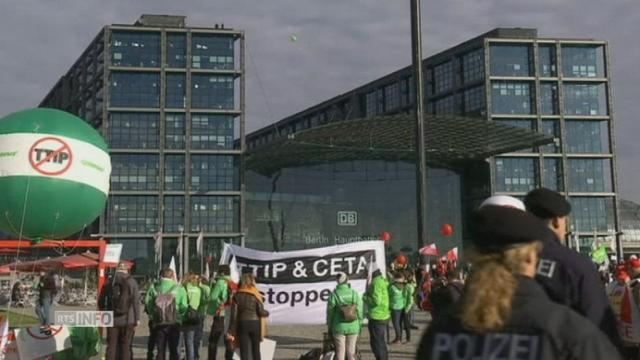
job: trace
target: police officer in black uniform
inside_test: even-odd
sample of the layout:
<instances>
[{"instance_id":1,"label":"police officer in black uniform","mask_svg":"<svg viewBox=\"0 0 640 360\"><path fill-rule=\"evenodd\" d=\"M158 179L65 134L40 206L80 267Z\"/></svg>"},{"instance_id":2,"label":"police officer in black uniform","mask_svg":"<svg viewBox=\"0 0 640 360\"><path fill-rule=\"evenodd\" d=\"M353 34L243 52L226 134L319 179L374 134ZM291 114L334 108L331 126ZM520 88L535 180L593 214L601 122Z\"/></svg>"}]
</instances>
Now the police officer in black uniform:
<instances>
[{"instance_id":1,"label":"police officer in black uniform","mask_svg":"<svg viewBox=\"0 0 640 360\"><path fill-rule=\"evenodd\" d=\"M472 258L473 271L468 280L460 303L454 311L433 322L425 333L418 348L417 359L464 359L471 360L506 359L516 360L593 359L620 359L617 350L609 340L594 324L567 307L551 301L543 290L533 278L536 273L540 241L546 234L546 228L532 215L517 209L498 206L487 206L473 213L471 226L476 253Z\"/></svg>"},{"instance_id":2,"label":"police officer in black uniform","mask_svg":"<svg viewBox=\"0 0 640 360\"><path fill-rule=\"evenodd\" d=\"M553 301L570 307L587 318L602 330L618 348L622 350L622 343L617 328L615 315L607 298L595 266L588 257L564 246L560 241L565 241L569 231L569 215L572 209L569 203L560 193L544 188L539 188L528 193L524 200L527 211L536 216L546 226L551 230L542 240L543 248L540 254L540 259L536 279L542 286Z\"/></svg>"}]
</instances>

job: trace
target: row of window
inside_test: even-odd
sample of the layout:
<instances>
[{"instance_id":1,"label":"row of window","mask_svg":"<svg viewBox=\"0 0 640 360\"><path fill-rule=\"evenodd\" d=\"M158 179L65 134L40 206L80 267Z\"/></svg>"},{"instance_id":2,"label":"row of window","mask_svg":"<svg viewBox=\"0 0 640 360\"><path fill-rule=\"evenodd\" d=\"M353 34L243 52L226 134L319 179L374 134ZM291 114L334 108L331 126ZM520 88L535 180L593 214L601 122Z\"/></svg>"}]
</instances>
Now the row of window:
<instances>
[{"instance_id":1,"label":"row of window","mask_svg":"<svg viewBox=\"0 0 640 360\"><path fill-rule=\"evenodd\" d=\"M111 190L140 191L157 191L160 185L159 176L159 156L151 154L111 154L112 163L111 184ZM226 155L192 155L190 159L190 179L188 189L192 191L239 191L239 172L235 156ZM165 156L164 171L164 190L173 191L184 191L188 188L185 183L185 155L169 154Z\"/></svg>"},{"instance_id":2,"label":"row of window","mask_svg":"<svg viewBox=\"0 0 640 360\"><path fill-rule=\"evenodd\" d=\"M190 223L185 225L185 196L165 196L162 206L162 214L164 222L163 232L178 232L182 230L194 232L211 232L230 233L239 231L238 220L239 202L238 197L228 196L193 196L189 198L190 206L189 210ZM111 196L108 201L106 219L106 231L112 233L151 233L159 231L159 198L154 196Z\"/></svg>"},{"instance_id":3,"label":"row of window","mask_svg":"<svg viewBox=\"0 0 640 360\"><path fill-rule=\"evenodd\" d=\"M538 158L503 158L499 157L495 159L496 170L495 174L496 190L508 192L527 192L535 188L542 186L559 191L564 191L563 178L563 170L560 158L545 158L540 168ZM613 192L611 159L581 159L572 158L567 161L568 167L567 175L568 179L567 190L571 192ZM539 184L539 177L543 183ZM542 170L542 176L538 175Z\"/></svg>"},{"instance_id":4,"label":"row of window","mask_svg":"<svg viewBox=\"0 0 640 360\"><path fill-rule=\"evenodd\" d=\"M160 106L160 74L143 72L112 72L110 78L110 97L109 105L113 107L135 107L156 108ZM235 106L234 76L228 75L191 74L191 107L198 109L218 109L233 110ZM179 74L168 74L165 88L166 100L165 108L186 108L186 96L185 75Z\"/></svg>"},{"instance_id":5,"label":"row of window","mask_svg":"<svg viewBox=\"0 0 640 360\"><path fill-rule=\"evenodd\" d=\"M526 81L492 81L492 114L536 114L534 83ZM564 82L562 86L564 101L564 115L571 115L594 116L608 114L606 83L600 83L592 84ZM550 83L542 82L540 86L541 115L552 115L559 114L559 95L557 83Z\"/></svg>"},{"instance_id":6,"label":"row of window","mask_svg":"<svg viewBox=\"0 0 640 360\"><path fill-rule=\"evenodd\" d=\"M513 126L533 131L538 131L553 136L557 141L552 144L543 146L539 149L545 153L561 153L563 147L567 153L607 154L611 152L609 140L609 122L606 120L564 120L565 128L565 135L566 143L562 145L561 138L561 129L559 120L549 119L542 119L542 129L537 129L535 119L493 119L497 123ZM524 149L517 152L535 152L535 149Z\"/></svg>"},{"instance_id":7,"label":"row of window","mask_svg":"<svg viewBox=\"0 0 640 360\"><path fill-rule=\"evenodd\" d=\"M111 35L111 63L115 66L140 67L160 67L161 59L161 37L159 32L113 31ZM234 46L235 40L234 36L215 34L191 34L191 67L198 69L234 69ZM175 34L169 33L166 38L166 66L173 68L185 68L187 59L187 39L186 34Z\"/></svg>"},{"instance_id":8,"label":"row of window","mask_svg":"<svg viewBox=\"0 0 640 360\"><path fill-rule=\"evenodd\" d=\"M138 113L110 112L109 117L109 125L107 129L107 138L110 149L155 149L159 148L160 128L160 113ZM191 132L190 141L191 149L203 150L234 149L234 127L235 121L233 116L209 114L191 114ZM166 113L165 118L165 132L164 137L166 149L185 149L186 114Z\"/></svg>"},{"instance_id":9,"label":"row of window","mask_svg":"<svg viewBox=\"0 0 640 360\"><path fill-rule=\"evenodd\" d=\"M579 78L601 78L606 76L605 71L604 46L600 45L574 45L562 44L561 49L562 75L566 77ZM533 47L529 44L501 44L495 43L490 45L490 70L492 76L534 76L534 65ZM557 77L557 49L555 44L540 44L538 48L539 54L538 64L540 76Z\"/></svg>"}]
</instances>

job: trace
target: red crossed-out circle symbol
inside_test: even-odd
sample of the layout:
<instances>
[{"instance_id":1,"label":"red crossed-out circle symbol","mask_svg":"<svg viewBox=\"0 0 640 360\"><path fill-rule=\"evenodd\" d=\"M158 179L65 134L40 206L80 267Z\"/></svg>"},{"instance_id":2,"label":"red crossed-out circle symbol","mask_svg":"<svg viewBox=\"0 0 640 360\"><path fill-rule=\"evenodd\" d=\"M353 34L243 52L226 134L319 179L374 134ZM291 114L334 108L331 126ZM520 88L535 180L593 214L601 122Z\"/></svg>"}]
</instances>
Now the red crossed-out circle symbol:
<instances>
[{"instance_id":1,"label":"red crossed-out circle symbol","mask_svg":"<svg viewBox=\"0 0 640 360\"><path fill-rule=\"evenodd\" d=\"M26 330L28 334L35 339L40 340L44 340L52 338L59 334L63 327L61 326L56 327L54 326L50 326L48 330L49 334L43 332L43 329L40 329L40 333L35 334L29 326Z\"/></svg>"},{"instance_id":2,"label":"red crossed-out circle symbol","mask_svg":"<svg viewBox=\"0 0 640 360\"><path fill-rule=\"evenodd\" d=\"M54 176L64 174L70 167L73 160L73 155L70 146L64 141L55 137L45 137L35 142L30 149L29 154L29 160L32 167L38 172L45 175L52 175Z\"/></svg>"}]
</instances>

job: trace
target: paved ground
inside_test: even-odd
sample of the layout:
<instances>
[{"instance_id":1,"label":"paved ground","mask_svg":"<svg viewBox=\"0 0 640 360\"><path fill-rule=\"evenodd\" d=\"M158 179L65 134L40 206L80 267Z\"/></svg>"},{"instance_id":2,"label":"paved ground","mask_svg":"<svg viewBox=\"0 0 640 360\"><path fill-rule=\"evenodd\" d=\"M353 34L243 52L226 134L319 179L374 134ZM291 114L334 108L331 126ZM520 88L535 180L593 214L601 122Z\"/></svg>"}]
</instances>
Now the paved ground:
<instances>
[{"instance_id":1,"label":"paved ground","mask_svg":"<svg viewBox=\"0 0 640 360\"><path fill-rule=\"evenodd\" d=\"M327 327L319 325L276 325L269 327L267 337L277 342L275 359L284 360L295 360L307 351L313 348L322 346L323 333ZM400 345L389 345L391 360L400 359L414 359L416 348L421 336L429 321L429 314L422 312L416 312L416 324L420 329L412 331L412 342ZM146 317L136 332L134 343L134 353L135 359L146 359L146 351L148 332ZM368 332L365 327L362 332L357 344L361 351L363 360L374 359L370 350ZM205 327L204 341L206 342L211 324L211 319L208 317ZM201 359L208 360L205 346L200 349ZM21 310L26 314L32 314L34 309L29 308ZM221 347L218 353L218 359L222 359L224 351ZM76 306L73 310L80 310Z\"/></svg>"}]
</instances>

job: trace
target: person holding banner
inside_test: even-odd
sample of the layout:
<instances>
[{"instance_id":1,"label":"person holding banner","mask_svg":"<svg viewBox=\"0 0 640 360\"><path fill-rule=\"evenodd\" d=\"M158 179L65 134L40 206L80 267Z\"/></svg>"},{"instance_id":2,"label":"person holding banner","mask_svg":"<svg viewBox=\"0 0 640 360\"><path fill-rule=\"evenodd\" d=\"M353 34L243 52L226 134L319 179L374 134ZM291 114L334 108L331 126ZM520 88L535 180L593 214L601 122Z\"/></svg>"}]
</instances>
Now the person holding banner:
<instances>
[{"instance_id":1,"label":"person holding banner","mask_svg":"<svg viewBox=\"0 0 640 360\"><path fill-rule=\"evenodd\" d=\"M345 360L345 355L348 360L356 360L356 344L364 319L362 298L358 292L351 288L347 274L340 273L337 278L338 284L330 296L327 305L327 322L328 330L333 339L336 357L333 360Z\"/></svg>"},{"instance_id":2,"label":"person holding banner","mask_svg":"<svg viewBox=\"0 0 640 360\"><path fill-rule=\"evenodd\" d=\"M595 325L566 306L552 302L535 279L542 239L546 236L547 231L544 225L532 215L517 209L498 206L486 206L472 214L471 222L472 242L475 251L471 258L473 271L468 280L458 307L440 319L431 323L420 343L417 354L417 359L475 359L479 360L498 359L574 359L589 360L604 359L611 360L620 359L618 350Z\"/></svg>"},{"instance_id":3,"label":"person holding banner","mask_svg":"<svg viewBox=\"0 0 640 360\"><path fill-rule=\"evenodd\" d=\"M364 298L368 311L368 327L369 331L371 348L376 360L388 360L388 351L386 342L387 334L387 325L390 318L389 295L389 286L388 282L384 277L378 268L373 272L371 283L365 294Z\"/></svg>"},{"instance_id":4,"label":"person holding banner","mask_svg":"<svg viewBox=\"0 0 640 360\"><path fill-rule=\"evenodd\" d=\"M241 360L261 360L260 347L260 343L266 334L266 318L270 314L264 308L263 297L257 289L254 275L251 273L243 273L241 277L240 287L234 297L233 303L232 314L231 327L229 339L234 342L237 339L240 349L240 356Z\"/></svg>"}]
</instances>

